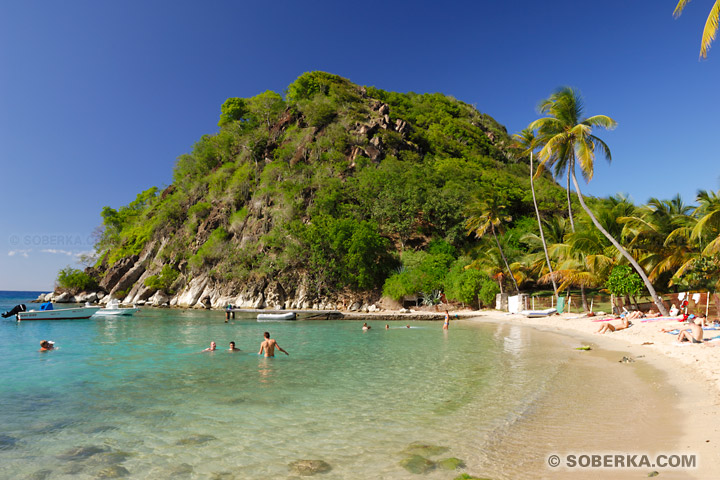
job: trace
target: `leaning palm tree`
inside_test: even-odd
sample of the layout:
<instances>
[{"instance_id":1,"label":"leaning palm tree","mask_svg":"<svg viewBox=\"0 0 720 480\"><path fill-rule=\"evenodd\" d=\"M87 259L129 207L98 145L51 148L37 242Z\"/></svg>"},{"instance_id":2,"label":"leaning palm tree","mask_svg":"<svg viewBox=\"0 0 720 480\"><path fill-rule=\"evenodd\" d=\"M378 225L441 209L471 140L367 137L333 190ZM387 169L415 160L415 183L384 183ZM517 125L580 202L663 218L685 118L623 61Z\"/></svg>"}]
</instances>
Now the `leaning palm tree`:
<instances>
[{"instance_id":1,"label":"leaning palm tree","mask_svg":"<svg viewBox=\"0 0 720 480\"><path fill-rule=\"evenodd\" d=\"M541 135L540 139L544 146L538 154L542 165L558 161L561 157L566 162L580 203L594 224L613 245L631 264L641 277L659 310L663 315L667 315L667 311L641 266L600 223L586 204L576 177L575 168L577 162L585 179L589 182L593 178L594 169L595 151L600 150L610 162L611 156L608 146L599 138L592 134L593 127L612 129L618 124L611 118L602 114L583 119L583 103L580 94L571 88L563 87L542 104L549 104L545 110L552 116L537 120L531 124L531 128L537 128Z\"/></svg>"},{"instance_id":2,"label":"leaning palm tree","mask_svg":"<svg viewBox=\"0 0 720 480\"><path fill-rule=\"evenodd\" d=\"M517 134L513 135L516 148L520 149L521 153L525 155L529 153L530 163L530 183L534 207L537 219L541 241L544 252L547 265L555 296L557 299L558 291L555 279L553 274L553 270L548 252L547 244L545 239L541 217L537 203L534 185L534 180L535 174L533 162L533 156L536 145L536 140L534 130L527 128Z\"/></svg>"},{"instance_id":3,"label":"leaning palm tree","mask_svg":"<svg viewBox=\"0 0 720 480\"><path fill-rule=\"evenodd\" d=\"M701 49L700 54L702 58L706 58L710 45L716 37L719 25L720 17L720 0L716 0L711 8L710 13L706 21L701 40ZM679 1L673 13L675 18L679 17L690 0L679 0Z\"/></svg>"},{"instance_id":4,"label":"leaning palm tree","mask_svg":"<svg viewBox=\"0 0 720 480\"><path fill-rule=\"evenodd\" d=\"M479 238L490 232L492 233L503 261L516 290L519 294L519 289L497 236L496 230L501 228L503 223L511 221L512 218L505 212L506 207L496 198L492 196L482 199L476 198L468 207L468 218L466 222L466 228L469 234L473 233Z\"/></svg>"}]
</instances>

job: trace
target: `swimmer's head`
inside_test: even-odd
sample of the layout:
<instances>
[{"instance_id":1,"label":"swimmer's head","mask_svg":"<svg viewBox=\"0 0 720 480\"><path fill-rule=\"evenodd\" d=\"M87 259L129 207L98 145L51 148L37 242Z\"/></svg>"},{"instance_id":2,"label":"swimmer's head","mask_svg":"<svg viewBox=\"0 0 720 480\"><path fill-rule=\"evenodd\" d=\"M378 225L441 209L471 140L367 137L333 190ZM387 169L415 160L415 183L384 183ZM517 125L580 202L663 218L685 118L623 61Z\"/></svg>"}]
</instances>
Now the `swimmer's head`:
<instances>
[{"instance_id":1,"label":"swimmer's head","mask_svg":"<svg viewBox=\"0 0 720 480\"><path fill-rule=\"evenodd\" d=\"M269 339L270 337L270 336L269 332L264 332L264 337Z\"/></svg>"},{"instance_id":2,"label":"swimmer's head","mask_svg":"<svg viewBox=\"0 0 720 480\"><path fill-rule=\"evenodd\" d=\"M233 341L232 340L229 344L231 348L235 348L235 342Z\"/></svg>"}]
</instances>

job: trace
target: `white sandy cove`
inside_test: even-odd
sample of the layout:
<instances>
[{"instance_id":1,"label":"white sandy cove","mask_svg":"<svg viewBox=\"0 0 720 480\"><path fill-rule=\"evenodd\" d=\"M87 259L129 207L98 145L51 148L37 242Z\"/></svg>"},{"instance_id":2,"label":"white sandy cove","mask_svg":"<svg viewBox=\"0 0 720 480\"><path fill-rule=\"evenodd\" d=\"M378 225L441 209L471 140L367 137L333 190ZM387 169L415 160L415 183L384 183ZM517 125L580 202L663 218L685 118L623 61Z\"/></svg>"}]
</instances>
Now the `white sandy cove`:
<instances>
[{"instance_id":1,"label":"white sandy cove","mask_svg":"<svg viewBox=\"0 0 720 480\"><path fill-rule=\"evenodd\" d=\"M701 344L677 344L676 335L660 332L662 328L687 328L686 324L668 320L645 322L636 319L630 328L606 334L595 333L603 322L592 321L602 317L587 317L576 314L566 314L532 319L519 315L512 315L499 312L480 312L472 320L477 321L488 321L530 326L541 330L560 333L577 337L580 343L596 348L623 352L619 357L626 355L636 358L637 362L648 362L667 373L669 382L679 391L677 406L685 429L684 436L678 443L682 453L699 453L700 468L690 474L695 478L720 479L720 340ZM720 334L720 330L705 330L704 337L709 338ZM616 326L620 320L610 320ZM608 406L609 411L619 406Z\"/></svg>"}]
</instances>

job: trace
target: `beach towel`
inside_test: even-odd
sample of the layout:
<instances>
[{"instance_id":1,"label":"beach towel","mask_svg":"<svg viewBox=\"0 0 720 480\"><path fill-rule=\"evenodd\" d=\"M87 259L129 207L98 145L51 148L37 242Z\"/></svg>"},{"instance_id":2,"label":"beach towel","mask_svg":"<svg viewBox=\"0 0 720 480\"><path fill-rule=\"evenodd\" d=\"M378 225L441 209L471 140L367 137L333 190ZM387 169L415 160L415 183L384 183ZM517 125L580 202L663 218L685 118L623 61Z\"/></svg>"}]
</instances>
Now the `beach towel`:
<instances>
[{"instance_id":1,"label":"beach towel","mask_svg":"<svg viewBox=\"0 0 720 480\"><path fill-rule=\"evenodd\" d=\"M657 318L652 318L642 319L641 322L646 322L665 321L673 320L677 321L681 321L683 317L655 317Z\"/></svg>"}]
</instances>

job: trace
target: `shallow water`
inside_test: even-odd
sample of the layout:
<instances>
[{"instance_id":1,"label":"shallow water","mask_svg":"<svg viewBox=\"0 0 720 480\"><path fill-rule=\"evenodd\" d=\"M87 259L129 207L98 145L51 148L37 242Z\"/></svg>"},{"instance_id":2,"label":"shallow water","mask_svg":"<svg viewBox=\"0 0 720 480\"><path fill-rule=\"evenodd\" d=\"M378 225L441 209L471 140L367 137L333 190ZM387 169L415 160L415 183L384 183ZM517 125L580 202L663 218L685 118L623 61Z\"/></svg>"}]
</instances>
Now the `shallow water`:
<instances>
[{"instance_id":1,"label":"shallow water","mask_svg":"<svg viewBox=\"0 0 720 480\"><path fill-rule=\"evenodd\" d=\"M433 470L423 478L449 480L463 471L475 474L492 473L494 478L510 478L544 468L545 449L526 441L528 432L541 436L545 407L550 398L563 398L572 405L572 395L557 395L583 383L577 376L583 361L573 349L577 341L520 327L453 322L449 332L442 332L439 322L412 322L410 330L400 324L368 321L373 330L362 334L359 321L315 321L259 323L248 317L225 324L223 312L144 309L132 318L20 323L5 320L0 323L0 427L0 478L87 478L120 473L135 478L284 478L291 474L288 464L299 459L324 459L333 469L321 478L407 478L411 476L399 464L409 443L416 442L450 447L432 460L458 456L468 467L456 472ZM268 331L291 355L267 359L257 355L263 331ZM57 351L38 353L41 339L55 340ZM214 339L220 350L210 353L199 353ZM242 352L225 351L233 339ZM628 385L640 385L642 380L627 378ZM0 311L13 306L1 303Z\"/></svg>"}]
</instances>

